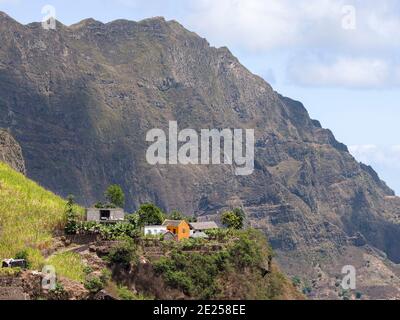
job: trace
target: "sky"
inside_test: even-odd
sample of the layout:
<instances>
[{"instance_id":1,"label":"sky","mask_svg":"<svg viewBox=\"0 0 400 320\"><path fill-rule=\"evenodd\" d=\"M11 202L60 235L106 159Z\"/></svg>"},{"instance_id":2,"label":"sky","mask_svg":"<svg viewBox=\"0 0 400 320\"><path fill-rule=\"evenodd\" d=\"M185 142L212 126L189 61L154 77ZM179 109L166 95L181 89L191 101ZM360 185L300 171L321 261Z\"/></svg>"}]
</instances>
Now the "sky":
<instances>
[{"instance_id":1,"label":"sky","mask_svg":"<svg viewBox=\"0 0 400 320\"><path fill-rule=\"evenodd\" d=\"M213 47L227 46L249 70L265 79L281 94L303 102L312 118L320 120L323 126L332 130L338 140L348 145L352 154L360 161L372 166L396 193L400 195L400 126L397 122L400 118L400 13L400 1L396 0L184 0L87 0L83 1L69 0L0 0L0 9L21 23L40 22L47 13L41 10L47 5L53 6L58 20L67 25L72 24L89 17L105 22L123 18L136 21L155 16L163 16L169 20L176 20L192 31L207 39Z\"/></svg>"}]
</instances>

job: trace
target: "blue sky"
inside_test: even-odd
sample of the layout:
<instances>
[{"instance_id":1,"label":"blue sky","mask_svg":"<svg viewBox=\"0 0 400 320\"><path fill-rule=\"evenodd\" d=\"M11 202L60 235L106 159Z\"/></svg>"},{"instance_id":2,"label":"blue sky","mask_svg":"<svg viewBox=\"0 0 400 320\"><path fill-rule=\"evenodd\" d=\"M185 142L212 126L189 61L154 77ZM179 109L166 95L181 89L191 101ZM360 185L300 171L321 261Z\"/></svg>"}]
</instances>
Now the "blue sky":
<instances>
[{"instance_id":1,"label":"blue sky","mask_svg":"<svg viewBox=\"0 0 400 320\"><path fill-rule=\"evenodd\" d=\"M57 19L68 25L89 17L105 22L120 18L139 20L154 16L161 16L179 21L187 28L196 32L215 46L227 46L247 68L269 81L276 90L285 95L303 102L312 117L320 120L324 127L332 129L338 140L350 146L351 151L359 160L372 165L390 186L400 193L400 111L399 105L400 94L400 1L392 0L194 0L89 0L82 1L37 0L0 0L0 9L22 23L41 21L44 15L41 11L44 5L52 5L56 10Z\"/></svg>"}]
</instances>

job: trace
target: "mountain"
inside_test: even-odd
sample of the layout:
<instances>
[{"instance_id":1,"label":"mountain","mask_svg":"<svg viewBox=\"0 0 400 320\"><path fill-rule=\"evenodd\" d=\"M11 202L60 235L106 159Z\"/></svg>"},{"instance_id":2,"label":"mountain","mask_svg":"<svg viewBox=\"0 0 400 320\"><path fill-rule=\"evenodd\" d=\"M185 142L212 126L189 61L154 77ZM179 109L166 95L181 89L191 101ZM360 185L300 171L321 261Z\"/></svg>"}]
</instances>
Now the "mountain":
<instances>
[{"instance_id":1,"label":"mountain","mask_svg":"<svg viewBox=\"0 0 400 320\"><path fill-rule=\"evenodd\" d=\"M82 205L89 205L101 198L104 190L111 183L121 184L127 196L127 209L133 212L142 202L152 201L166 210L178 209L188 214L214 218L226 208L243 207L249 224L264 231L277 252L281 266L290 274L300 276L312 296L335 298L339 293L336 284L344 265L353 265L361 272L358 289L367 297L398 297L400 288L399 271L395 264L400 262L400 219L399 215L400 201L371 167L358 163L332 133L310 117L302 104L277 93L261 78L251 73L225 48L214 48L204 39L184 28L177 22L154 18L138 22L119 20L105 24L89 18L69 27L57 22L57 30L44 30L38 22L23 26L4 14L0 14L0 127L6 128L22 146L28 177L60 195L74 194ZM229 128L255 129L255 172L249 176L236 176L231 166L160 165L152 166L146 162L146 133L153 128L167 129L170 120L176 120L180 129L191 128L198 132L202 129Z\"/></svg>"},{"instance_id":2,"label":"mountain","mask_svg":"<svg viewBox=\"0 0 400 320\"><path fill-rule=\"evenodd\" d=\"M23 157L21 148L17 141L6 131L0 129L0 161L4 162L11 166L15 170L23 174L26 174L25 163Z\"/></svg>"}]
</instances>

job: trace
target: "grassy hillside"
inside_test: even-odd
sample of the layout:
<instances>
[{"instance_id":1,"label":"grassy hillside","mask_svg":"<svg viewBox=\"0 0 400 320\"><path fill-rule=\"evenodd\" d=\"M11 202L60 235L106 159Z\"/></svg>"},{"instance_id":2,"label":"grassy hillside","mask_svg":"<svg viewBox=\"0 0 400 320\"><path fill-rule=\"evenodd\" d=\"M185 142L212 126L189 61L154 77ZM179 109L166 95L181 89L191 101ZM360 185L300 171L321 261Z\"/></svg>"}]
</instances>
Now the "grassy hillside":
<instances>
[{"instance_id":1,"label":"grassy hillside","mask_svg":"<svg viewBox=\"0 0 400 320\"><path fill-rule=\"evenodd\" d=\"M164 279L167 291L176 289L189 299L299 299L303 298L274 264L268 275L263 275L263 270L270 260L273 254L264 236L258 231L251 229L239 231L224 229L210 233L210 240L190 240L179 242L161 242L161 249L165 253L154 264L155 275ZM64 228L66 201L41 187L0 161L0 259L15 257L19 252L26 251L32 269L40 270L43 264L49 264L55 267L57 274L81 284L98 286L96 275L90 282L84 267L99 272L98 257L93 257L94 265L87 265L80 254L60 251L45 259L41 252L52 245L54 230ZM139 256L145 254L146 248L134 243L132 239L124 237L119 248L111 248L107 261L113 264L115 259L121 264L121 256L135 271L139 266ZM121 289L129 283L129 275L125 275L119 284ZM144 296L156 296L155 292L146 287L143 292ZM159 282L152 279L154 286L158 286ZM169 298L167 294L162 298Z\"/></svg>"},{"instance_id":2,"label":"grassy hillside","mask_svg":"<svg viewBox=\"0 0 400 320\"><path fill-rule=\"evenodd\" d=\"M22 250L27 250L33 264L39 264L42 258L40 252L41 249L45 249L51 245L53 231L58 228L62 228L64 221L64 213L66 201L41 187L21 174L10 168L7 164L0 162L0 259L14 257L16 253Z\"/></svg>"}]
</instances>

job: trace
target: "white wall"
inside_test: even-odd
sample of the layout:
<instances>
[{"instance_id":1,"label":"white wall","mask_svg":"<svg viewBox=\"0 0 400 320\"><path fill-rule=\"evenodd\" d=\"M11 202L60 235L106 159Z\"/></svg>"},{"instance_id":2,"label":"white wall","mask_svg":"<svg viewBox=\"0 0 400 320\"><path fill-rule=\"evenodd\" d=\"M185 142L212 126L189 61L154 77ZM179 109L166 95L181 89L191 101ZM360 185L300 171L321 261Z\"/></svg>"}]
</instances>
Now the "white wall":
<instances>
[{"instance_id":1,"label":"white wall","mask_svg":"<svg viewBox=\"0 0 400 320\"><path fill-rule=\"evenodd\" d=\"M163 226L145 226L144 229L144 235L160 235L165 233L166 231L167 233L167 227Z\"/></svg>"}]
</instances>

